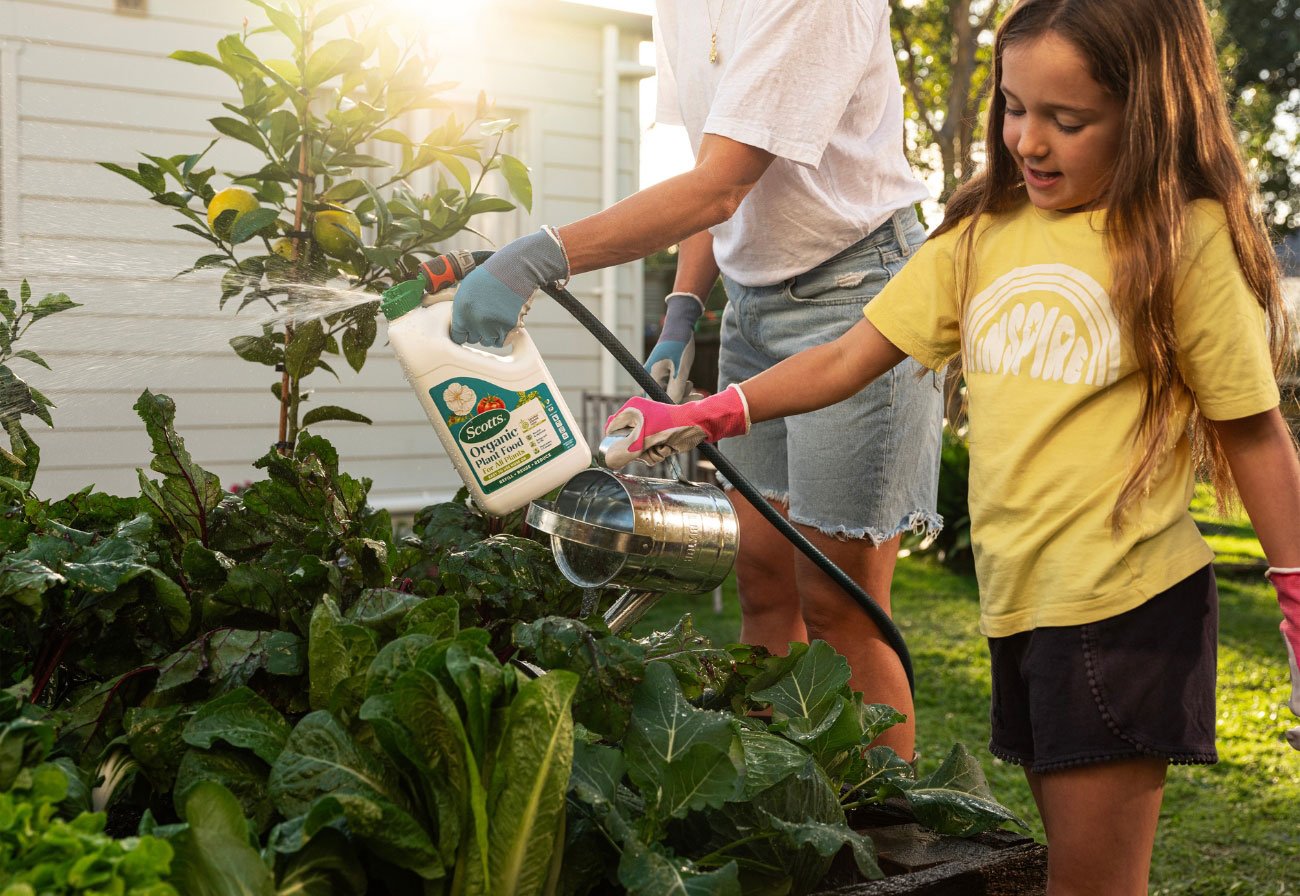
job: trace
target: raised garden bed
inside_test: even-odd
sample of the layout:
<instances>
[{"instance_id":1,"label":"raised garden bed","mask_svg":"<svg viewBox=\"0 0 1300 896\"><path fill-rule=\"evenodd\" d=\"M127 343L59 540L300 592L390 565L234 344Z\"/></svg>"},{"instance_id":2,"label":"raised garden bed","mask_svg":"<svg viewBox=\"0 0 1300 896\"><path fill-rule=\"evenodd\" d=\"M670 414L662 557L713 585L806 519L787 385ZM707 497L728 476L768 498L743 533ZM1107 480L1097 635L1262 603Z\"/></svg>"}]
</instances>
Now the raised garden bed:
<instances>
[{"instance_id":1,"label":"raised garden bed","mask_svg":"<svg viewBox=\"0 0 1300 896\"><path fill-rule=\"evenodd\" d=\"M857 810L848 817L852 827L872 838L879 864L887 876L883 880L862 882L849 862L837 861L814 896L1039 896L1046 893L1047 847L1022 834L1004 830L991 831L967 838L940 835L917 824L907 810L888 805Z\"/></svg>"}]
</instances>

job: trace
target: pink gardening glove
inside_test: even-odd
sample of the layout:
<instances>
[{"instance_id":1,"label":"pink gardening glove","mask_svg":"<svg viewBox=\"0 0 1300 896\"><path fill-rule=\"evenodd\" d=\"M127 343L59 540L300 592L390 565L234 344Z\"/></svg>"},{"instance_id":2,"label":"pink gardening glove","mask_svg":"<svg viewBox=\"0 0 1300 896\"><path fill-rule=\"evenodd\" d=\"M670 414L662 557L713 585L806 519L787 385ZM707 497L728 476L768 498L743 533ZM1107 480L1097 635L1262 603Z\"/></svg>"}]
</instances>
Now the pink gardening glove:
<instances>
[{"instance_id":1,"label":"pink gardening glove","mask_svg":"<svg viewBox=\"0 0 1300 896\"><path fill-rule=\"evenodd\" d=\"M656 402L640 397L631 398L606 422L605 435L611 435L627 429L631 432L605 449L605 462L612 469L618 469L633 461L655 464L674 454L688 451L701 442L746 434L749 430L748 408L743 394L736 384L721 392L703 399L676 405Z\"/></svg>"},{"instance_id":2,"label":"pink gardening glove","mask_svg":"<svg viewBox=\"0 0 1300 896\"><path fill-rule=\"evenodd\" d=\"M1266 573L1276 590L1283 617L1280 627L1287 648L1290 667L1291 694L1288 705L1293 713L1300 717L1300 668L1297 664L1297 659L1300 655L1300 568L1270 568ZM1285 732L1287 739L1293 748L1300 750L1300 725Z\"/></svg>"}]
</instances>

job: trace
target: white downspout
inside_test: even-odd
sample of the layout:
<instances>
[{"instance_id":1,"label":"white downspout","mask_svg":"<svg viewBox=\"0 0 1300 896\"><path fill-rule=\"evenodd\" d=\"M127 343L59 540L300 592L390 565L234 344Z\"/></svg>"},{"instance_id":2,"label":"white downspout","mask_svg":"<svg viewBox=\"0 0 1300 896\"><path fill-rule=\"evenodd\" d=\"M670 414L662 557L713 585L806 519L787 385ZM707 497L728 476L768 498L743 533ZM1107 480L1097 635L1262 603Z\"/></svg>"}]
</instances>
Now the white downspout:
<instances>
[{"instance_id":1,"label":"white downspout","mask_svg":"<svg viewBox=\"0 0 1300 896\"><path fill-rule=\"evenodd\" d=\"M608 24L603 27L603 52L601 94L602 99L601 166L601 209L609 208L621 198L618 194L619 88L622 79L640 79L654 75L654 68L624 61L619 58L620 32L617 25ZM607 267L600 271L600 318L607 328L618 335L618 310L617 267ZM616 360L607 352L601 352L600 389L602 394L615 394ZM635 321L634 335L640 334L640 322ZM634 354L639 354L639 346L630 346Z\"/></svg>"}]
</instances>

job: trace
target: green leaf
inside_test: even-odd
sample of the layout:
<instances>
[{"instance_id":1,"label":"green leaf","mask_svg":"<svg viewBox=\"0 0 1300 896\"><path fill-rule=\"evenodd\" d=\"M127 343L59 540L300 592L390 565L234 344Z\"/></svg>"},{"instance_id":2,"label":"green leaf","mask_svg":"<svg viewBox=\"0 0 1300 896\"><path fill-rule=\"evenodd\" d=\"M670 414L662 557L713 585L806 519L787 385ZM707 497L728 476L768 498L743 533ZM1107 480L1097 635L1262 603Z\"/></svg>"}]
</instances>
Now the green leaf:
<instances>
[{"instance_id":1,"label":"green leaf","mask_svg":"<svg viewBox=\"0 0 1300 896\"><path fill-rule=\"evenodd\" d=\"M502 154L500 158L500 165L502 173L512 194L527 211L531 212L533 193L529 171L523 162L513 156Z\"/></svg>"},{"instance_id":2,"label":"green leaf","mask_svg":"<svg viewBox=\"0 0 1300 896\"><path fill-rule=\"evenodd\" d=\"M173 800L178 812L183 813L186 798L191 790L203 782L215 782L220 784L239 800L241 813L249 816L255 830L260 832L268 827L275 813L266 788L269 765L248 753L236 750L218 748L213 750L190 749L185 752L178 767L173 792Z\"/></svg>"},{"instance_id":3,"label":"green leaf","mask_svg":"<svg viewBox=\"0 0 1300 896\"><path fill-rule=\"evenodd\" d=\"M548 617L532 623L522 623L514 629L514 641L536 663L545 669L566 669L580 676L579 692L574 702L575 721L613 741L621 740L630 718L633 694L643 678L647 656L642 646L612 635L605 631L594 631L579 620L562 617Z\"/></svg>"},{"instance_id":4,"label":"green leaf","mask_svg":"<svg viewBox=\"0 0 1300 896\"><path fill-rule=\"evenodd\" d=\"M266 142L261 132L255 127L243 121L228 117L216 117L208 120L210 124L220 133L250 145L261 151L266 152Z\"/></svg>"},{"instance_id":5,"label":"green leaf","mask_svg":"<svg viewBox=\"0 0 1300 896\"><path fill-rule=\"evenodd\" d=\"M175 852L171 879L186 896L273 896L275 889L271 872L251 843L249 826L238 801L221 783L201 782L192 788L184 801L183 816L189 827L171 840Z\"/></svg>"},{"instance_id":6,"label":"green leaf","mask_svg":"<svg viewBox=\"0 0 1300 896\"><path fill-rule=\"evenodd\" d=\"M324 596L311 615L308 655L310 690L310 705L315 709L323 709L329 706L334 691L343 682L366 667L376 654L373 634L360 626L345 624L333 600ZM366 638L370 639L368 652L359 642Z\"/></svg>"},{"instance_id":7,"label":"green leaf","mask_svg":"<svg viewBox=\"0 0 1300 896\"><path fill-rule=\"evenodd\" d=\"M751 799L757 794L798 773L808 765L810 757L806 750L786 739L763 731L742 728L740 734L745 766L744 796Z\"/></svg>"},{"instance_id":8,"label":"green leaf","mask_svg":"<svg viewBox=\"0 0 1300 896\"><path fill-rule=\"evenodd\" d=\"M196 51L184 50L178 50L170 53L168 58L196 65L213 67L226 72L230 73L229 68L219 60L208 54Z\"/></svg>"},{"instance_id":9,"label":"green leaf","mask_svg":"<svg viewBox=\"0 0 1300 896\"><path fill-rule=\"evenodd\" d=\"M290 13L271 5L263 0L249 0L254 4L263 9L271 23L283 34L288 37L296 49L302 45L303 35L296 17Z\"/></svg>"},{"instance_id":10,"label":"green leaf","mask_svg":"<svg viewBox=\"0 0 1300 896\"><path fill-rule=\"evenodd\" d=\"M319 196L320 201L334 203L347 203L354 199L367 193L368 183L359 179L349 179L337 183Z\"/></svg>"},{"instance_id":11,"label":"green leaf","mask_svg":"<svg viewBox=\"0 0 1300 896\"><path fill-rule=\"evenodd\" d=\"M460 186L463 193L470 194L473 188L468 169L460 159L449 153L430 147L426 147L430 156L444 166L451 174Z\"/></svg>"},{"instance_id":12,"label":"green leaf","mask_svg":"<svg viewBox=\"0 0 1300 896\"><path fill-rule=\"evenodd\" d=\"M316 832L306 845L295 851L284 863L283 871L278 877L278 896L365 896L368 884L366 870L351 840L340 831L328 827Z\"/></svg>"},{"instance_id":13,"label":"green leaf","mask_svg":"<svg viewBox=\"0 0 1300 896\"><path fill-rule=\"evenodd\" d=\"M436 822L437 848L445 864L454 865L463 849L465 874L481 889L487 887L488 820L486 806L486 792L479 776L479 763L487 760L472 753L457 706L433 674L420 668L401 673L387 688L379 688L364 702L359 716L368 722L392 761L403 769L410 790L420 795L424 813ZM372 685L380 679L371 678Z\"/></svg>"},{"instance_id":14,"label":"green leaf","mask_svg":"<svg viewBox=\"0 0 1300 896\"><path fill-rule=\"evenodd\" d=\"M184 730L183 737L186 742L197 747L210 748L220 740L232 746L250 750L269 764L273 762L283 748L291 729L281 714L269 703L247 687L242 687L201 705Z\"/></svg>"},{"instance_id":15,"label":"green leaf","mask_svg":"<svg viewBox=\"0 0 1300 896\"><path fill-rule=\"evenodd\" d=\"M145 177L140 171L123 166L115 163L107 162L98 162L100 166L108 170L118 174L153 192L147 182Z\"/></svg>"},{"instance_id":16,"label":"green leaf","mask_svg":"<svg viewBox=\"0 0 1300 896\"><path fill-rule=\"evenodd\" d=\"M480 132L485 136L496 136L504 134L517 129L519 125L510 119L497 119L480 123Z\"/></svg>"},{"instance_id":17,"label":"green leaf","mask_svg":"<svg viewBox=\"0 0 1300 896\"><path fill-rule=\"evenodd\" d=\"M354 835L363 840L379 857L432 879L443 875L444 865L425 829L402 807L403 793L391 770L359 746L330 713L319 711L308 714L295 728L270 774L269 789L278 810L287 817L308 813L307 828L316 830L336 819L345 819Z\"/></svg>"},{"instance_id":18,"label":"green leaf","mask_svg":"<svg viewBox=\"0 0 1300 896\"><path fill-rule=\"evenodd\" d=\"M244 242L273 225L279 219L279 210L271 207L259 207L240 215L231 229L230 242L236 245Z\"/></svg>"},{"instance_id":19,"label":"green leaf","mask_svg":"<svg viewBox=\"0 0 1300 896\"><path fill-rule=\"evenodd\" d=\"M257 337L245 335L235 337L230 340L230 345L237 355L246 360L270 366L274 366L282 362L283 356L283 349L272 339L268 336Z\"/></svg>"},{"instance_id":20,"label":"green leaf","mask_svg":"<svg viewBox=\"0 0 1300 896\"><path fill-rule=\"evenodd\" d=\"M720 713L698 709L686 701L670 668L660 662L647 665L645 680L636 692L632 714L624 744L629 776L661 818L685 816L689 811L718 806L740 794L742 787L743 756L731 717Z\"/></svg>"},{"instance_id":21,"label":"green leaf","mask_svg":"<svg viewBox=\"0 0 1300 896\"><path fill-rule=\"evenodd\" d=\"M155 790L162 793L172 790L179 765L187 749L181 734L191 714L180 706L174 705L166 707L133 707L123 714L123 725L131 756L137 761Z\"/></svg>"},{"instance_id":22,"label":"green leaf","mask_svg":"<svg viewBox=\"0 0 1300 896\"><path fill-rule=\"evenodd\" d=\"M472 216L480 214L498 212L507 212L515 210L515 205L507 200L497 197L484 196L475 194L465 207L465 214Z\"/></svg>"},{"instance_id":23,"label":"green leaf","mask_svg":"<svg viewBox=\"0 0 1300 896\"><path fill-rule=\"evenodd\" d=\"M783 733L801 742L812 740L832 725L847 703L849 672L847 661L826 642L818 640L811 643L804 652L801 648L790 670L774 684L753 694L754 700L772 704L774 721L786 723Z\"/></svg>"},{"instance_id":24,"label":"green leaf","mask_svg":"<svg viewBox=\"0 0 1300 896\"><path fill-rule=\"evenodd\" d=\"M570 672L556 671L524 684L510 704L492 768L492 777L488 791L490 885L492 892L512 896L532 896L543 893L558 832L565 815L565 797L573 753L573 724L569 709L579 678Z\"/></svg>"},{"instance_id":25,"label":"green leaf","mask_svg":"<svg viewBox=\"0 0 1300 896\"><path fill-rule=\"evenodd\" d=\"M314 424L329 421L339 421L372 424L372 420L364 415L338 406L327 405L314 408L306 413L302 419L301 426L305 428Z\"/></svg>"},{"instance_id":26,"label":"green leaf","mask_svg":"<svg viewBox=\"0 0 1300 896\"><path fill-rule=\"evenodd\" d=\"M302 377L307 375L320 364L320 356L326 345L326 335L320 319L313 319L299 325L295 330L292 339L285 348L285 366L291 377Z\"/></svg>"},{"instance_id":27,"label":"green leaf","mask_svg":"<svg viewBox=\"0 0 1300 896\"><path fill-rule=\"evenodd\" d=\"M885 876L876 862L874 846L870 838L853 830L843 823L831 824L812 821L788 821L778 818L771 818L772 826L781 833L784 845L793 852L807 849L826 860L828 864L843 847L848 846L853 854L854 860L860 874L868 880L879 880Z\"/></svg>"},{"instance_id":28,"label":"green leaf","mask_svg":"<svg viewBox=\"0 0 1300 896\"><path fill-rule=\"evenodd\" d=\"M81 306L81 304L73 301L65 294L61 293L47 294L31 311L33 322L60 312Z\"/></svg>"},{"instance_id":29,"label":"green leaf","mask_svg":"<svg viewBox=\"0 0 1300 896\"><path fill-rule=\"evenodd\" d=\"M940 833L961 836L971 836L1010 821L1027 830L1028 825L995 800L979 763L961 743L954 745L939 768L932 774L903 787L903 793L919 822Z\"/></svg>"},{"instance_id":30,"label":"green leaf","mask_svg":"<svg viewBox=\"0 0 1300 896\"><path fill-rule=\"evenodd\" d=\"M304 87L309 90L314 88L334 77L360 65L368 55L364 46L356 41L348 39L336 39L328 42L312 53L305 70Z\"/></svg>"},{"instance_id":31,"label":"green leaf","mask_svg":"<svg viewBox=\"0 0 1300 896\"><path fill-rule=\"evenodd\" d=\"M206 545L209 539L212 513L225 496L218 477L195 464L185 447L184 440L174 431L175 403L166 395L155 395L146 388L134 406L143 421L151 439L154 458L149 468L165 477L159 482L150 481L142 470L138 470L143 496L150 506L150 512L168 527L180 541L197 540Z\"/></svg>"},{"instance_id":32,"label":"green leaf","mask_svg":"<svg viewBox=\"0 0 1300 896\"><path fill-rule=\"evenodd\" d=\"M623 852L618 871L618 878L629 896L742 896L737 864L732 860L719 869L708 871L697 868L688 860L667 856L657 844L649 847L640 843L633 843Z\"/></svg>"}]
</instances>

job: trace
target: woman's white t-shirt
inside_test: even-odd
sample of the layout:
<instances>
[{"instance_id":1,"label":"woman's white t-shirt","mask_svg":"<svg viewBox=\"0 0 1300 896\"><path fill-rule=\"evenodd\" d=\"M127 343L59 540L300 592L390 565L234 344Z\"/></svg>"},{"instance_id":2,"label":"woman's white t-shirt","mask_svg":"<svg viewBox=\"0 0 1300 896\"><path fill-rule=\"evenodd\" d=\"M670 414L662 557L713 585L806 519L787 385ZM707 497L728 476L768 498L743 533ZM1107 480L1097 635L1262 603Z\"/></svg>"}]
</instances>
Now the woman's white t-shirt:
<instances>
[{"instance_id":1,"label":"woman's white t-shirt","mask_svg":"<svg viewBox=\"0 0 1300 896\"><path fill-rule=\"evenodd\" d=\"M723 274L747 286L766 286L801 274L867 236L898 210L928 197L927 191L905 160L901 88L890 35L887 0L657 0L658 122L684 125L695 153L704 133L715 134L771 152L777 157L731 219L713 228L715 257ZM718 62L709 63L711 35L716 25Z\"/></svg>"}]
</instances>

